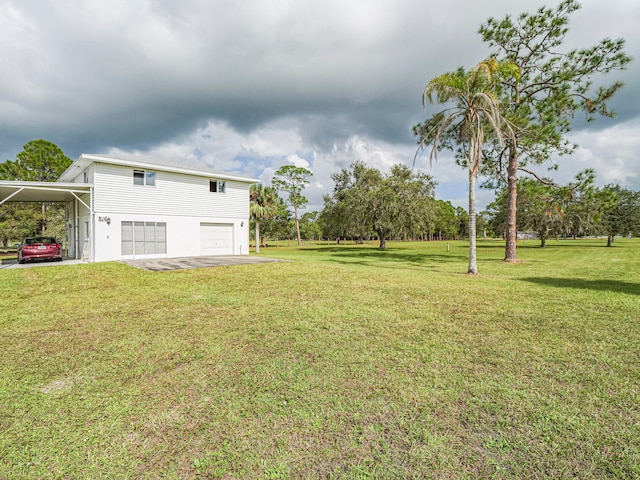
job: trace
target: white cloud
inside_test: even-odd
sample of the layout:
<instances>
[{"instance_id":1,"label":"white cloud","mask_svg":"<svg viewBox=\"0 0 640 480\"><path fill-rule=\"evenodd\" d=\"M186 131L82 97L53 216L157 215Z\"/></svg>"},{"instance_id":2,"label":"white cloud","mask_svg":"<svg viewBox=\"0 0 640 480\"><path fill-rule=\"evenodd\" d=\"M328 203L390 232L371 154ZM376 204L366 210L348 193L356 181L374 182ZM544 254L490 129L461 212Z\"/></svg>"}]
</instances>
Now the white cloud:
<instances>
[{"instance_id":1,"label":"white cloud","mask_svg":"<svg viewBox=\"0 0 640 480\"><path fill-rule=\"evenodd\" d=\"M594 168L597 173L596 181L599 186L612 183L616 183L626 188L640 189L640 120L634 120L620 124L615 125L600 131L583 131L575 133L568 138L579 146L575 153L568 157L557 159L559 177L564 181L568 181L580 171L586 168Z\"/></svg>"},{"instance_id":2,"label":"white cloud","mask_svg":"<svg viewBox=\"0 0 640 480\"><path fill-rule=\"evenodd\" d=\"M300 157L299 155L295 154L291 154L286 157L286 162L300 168L306 168L308 169L310 165L308 161Z\"/></svg>"}]
</instances>

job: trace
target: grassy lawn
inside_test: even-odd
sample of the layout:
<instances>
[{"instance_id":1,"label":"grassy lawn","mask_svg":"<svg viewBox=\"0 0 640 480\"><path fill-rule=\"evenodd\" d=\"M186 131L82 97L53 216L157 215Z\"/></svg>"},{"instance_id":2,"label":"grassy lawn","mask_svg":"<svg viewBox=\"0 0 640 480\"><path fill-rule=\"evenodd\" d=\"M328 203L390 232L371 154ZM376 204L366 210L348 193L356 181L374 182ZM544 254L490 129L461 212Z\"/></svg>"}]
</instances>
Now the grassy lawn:
<instances>
[{"instance_id":1,"label":"grassy lawn","mask_svg":"<svg viewBox=\"0 0 640 480\"><path fill-rule=\"evenodd\" d=\"M434 243L390 243L388 252L377 252L375 245L261 249L261 254L293 260L292 262L154 273L115 263L0 270L0 478L332 478L578 478L640 478L640 241L623 239L606 249L604 240L550 241L547 250L530 241L519 247L520 264L503 265L503 242L479 241L479 276L467 276L467 246L464 242Z\"/></svg>"}]
</instances>

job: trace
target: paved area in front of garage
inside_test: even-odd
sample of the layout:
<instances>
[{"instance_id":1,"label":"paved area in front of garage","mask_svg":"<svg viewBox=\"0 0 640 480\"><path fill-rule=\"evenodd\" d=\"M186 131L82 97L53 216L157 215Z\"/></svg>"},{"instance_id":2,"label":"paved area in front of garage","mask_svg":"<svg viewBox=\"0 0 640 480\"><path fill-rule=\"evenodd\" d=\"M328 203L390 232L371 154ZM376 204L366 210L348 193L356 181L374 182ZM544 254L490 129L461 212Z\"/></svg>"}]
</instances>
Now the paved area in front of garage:
<instances>
[{"instance_id":1,"label":"paved area in front of garage","mask_svg":"<svg viewBox=\"0 0 640 480\"><path fill-rule=\"evenodd\" d=\"M278 259L245 255L241 256L237 255L235 256L215 256L193 257L164 258L133 260L124 260L121 262L131 266L156 272L182 269L201 268L238 265L247 264L257 264L279 262L287 261Z\"/></svg>"},{"instance_id":2,"label":"paved area in front of garage","mask_svg":"<svg viewBox=\"0 0 640 480\"><path fill-rule=\"evenodd\" d=\"M244 256L213 256L191 257L168 258L133 260L127 260L121 262L131 266L152 271L167 271L180 269L201 268L247 264L255 264L279 262L284 262L285 260L253 256L242 255ZM79 264L84 262L82 260L70 259L65 259L61 262L57 261L40 261L28 262L24 264L18 264L16 260L6 260L0 263L0 269L9 268L24 268L54 266Z\"/></svg>"}]
</instances>

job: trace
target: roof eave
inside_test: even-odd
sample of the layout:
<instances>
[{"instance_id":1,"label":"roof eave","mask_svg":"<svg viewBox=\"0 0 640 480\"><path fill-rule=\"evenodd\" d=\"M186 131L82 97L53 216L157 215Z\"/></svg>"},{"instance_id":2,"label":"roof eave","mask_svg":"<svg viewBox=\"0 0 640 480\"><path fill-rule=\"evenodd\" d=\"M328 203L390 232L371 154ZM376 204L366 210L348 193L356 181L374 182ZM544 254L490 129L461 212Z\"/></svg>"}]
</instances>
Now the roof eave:
<instances>
[{"instance_id":1,"label":"roof eave","mask_svg":"<svg viewBox=\"0 0 640 480\"><path fill-rule=\"evenodd\" d=\"M247 183L260 183L259 179L229 174L213 172L209 172L200 170L167 166L144 162L133 161L107 156L88 154L82 154L74 163L67 168L59 178L58 181L72 180L73 177L69 178L70 172L78 172L87 167L92 163L102 163L141 168L167 172L191 175ZM74 170L78 168L81 170Z\"/></svg>"}]
</instances>

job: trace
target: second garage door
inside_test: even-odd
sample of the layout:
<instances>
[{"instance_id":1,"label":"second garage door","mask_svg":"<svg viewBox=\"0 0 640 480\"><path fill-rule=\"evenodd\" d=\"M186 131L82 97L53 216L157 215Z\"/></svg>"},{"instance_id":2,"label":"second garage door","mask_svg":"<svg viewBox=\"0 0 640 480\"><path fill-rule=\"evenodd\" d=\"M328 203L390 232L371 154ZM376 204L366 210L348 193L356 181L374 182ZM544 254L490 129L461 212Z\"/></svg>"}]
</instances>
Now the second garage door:
<instances>
[{"instance_id":1,"label":"second garage door","mask_svg":"<svg viewBox=\"0 0 640 480\"><path fill-rule=\"evenodd\" d=\"M200 254L204 256L207 255L233 255L233 224L200 223Z\"/></svg>"}]
</instances>

